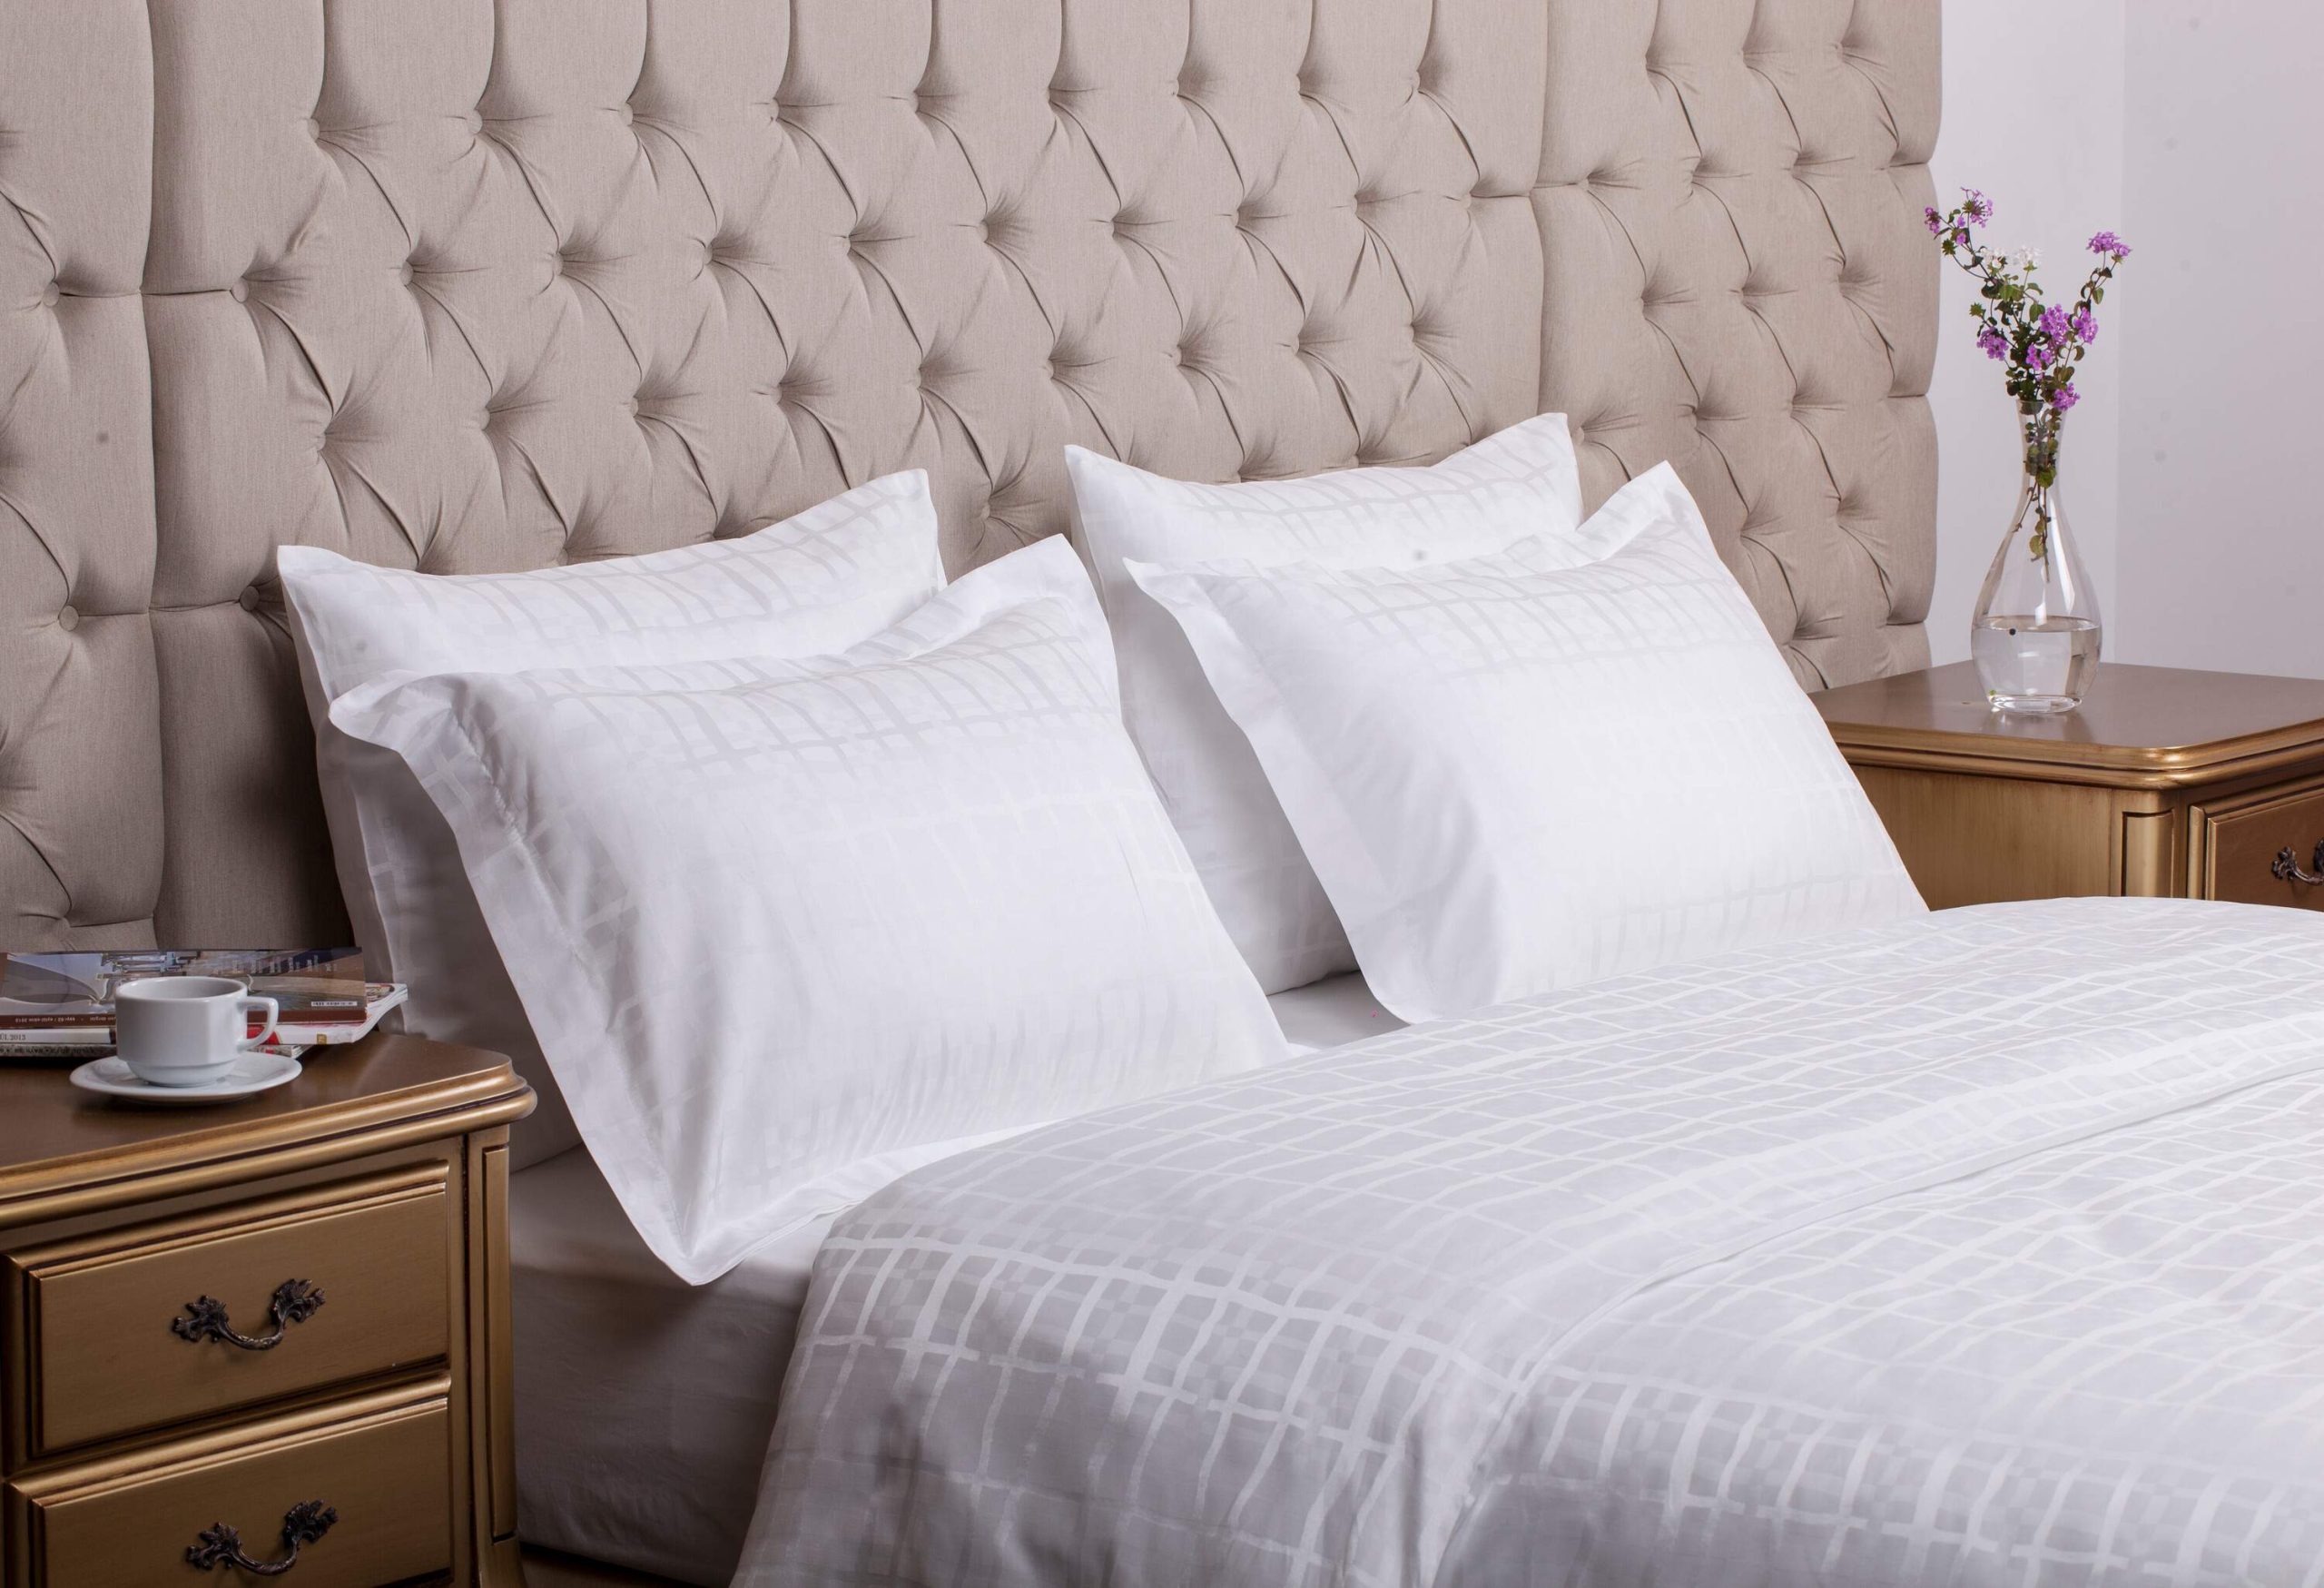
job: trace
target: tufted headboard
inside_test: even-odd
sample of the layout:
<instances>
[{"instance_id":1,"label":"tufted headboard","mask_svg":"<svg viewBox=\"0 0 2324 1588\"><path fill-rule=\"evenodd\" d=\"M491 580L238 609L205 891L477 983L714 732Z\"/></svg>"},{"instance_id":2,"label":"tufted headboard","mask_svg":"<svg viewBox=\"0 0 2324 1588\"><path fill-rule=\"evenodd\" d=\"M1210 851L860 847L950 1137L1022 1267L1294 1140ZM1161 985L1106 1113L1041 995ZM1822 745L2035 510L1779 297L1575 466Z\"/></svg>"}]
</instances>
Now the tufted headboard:
<instances>
[{"instance_id":1,"label":"tufted headboard","mask_svg":"<svg viewBox=\"0 0 2324 1588\"><path fill-rule=\"evenodd\" d=\"M324 942L344 936L272 555L286 541L442 572L535 567L744 533L875 474L918 465L933 476L955 570L1064 526L1063 442L1209 480L1431 459L1539 409L1570 414L1591 499L1669 457L1803 682L1837 683L1921 664L1933 557L1935 440L1926 406L1937 267L1919 222L1938 109L1935 0L0 0L0 947Z\"/></svg>"}]
</instances>

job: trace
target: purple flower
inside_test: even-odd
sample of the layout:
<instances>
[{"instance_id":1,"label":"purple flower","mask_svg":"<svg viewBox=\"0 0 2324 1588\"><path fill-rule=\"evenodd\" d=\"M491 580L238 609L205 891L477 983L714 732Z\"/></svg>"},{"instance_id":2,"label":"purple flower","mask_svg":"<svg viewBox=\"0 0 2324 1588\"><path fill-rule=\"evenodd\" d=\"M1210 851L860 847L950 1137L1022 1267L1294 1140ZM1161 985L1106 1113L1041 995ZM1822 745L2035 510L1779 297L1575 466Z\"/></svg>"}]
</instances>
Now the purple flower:
<instances>
[{"instance_id":1,"label":"purple flower","mask_svg":"<svg viewBox=\"0 0 2324 1588\"><path fill-rule=\"evenodd\" d=\"M1945 228L1945 219L1933 205L1925 209L1925 222L1931 236L1940 235Z\"/></svg>"},{"instance_id":2,"label":"purple flower","mask_svg":"<svg viewBox=\"0 0 2324 1588\"><path fill-rule=\"evenodd\" d=\"M2050 404L2056 412L2063 413L2075 405L2079 399L2079 394L2072 383L2068 382L2060 385L2050 395Z\"/></svg>"},{"instance_id":3,"label":"purple flower","mask_svg":"<svg viewBox=\"0 0 2324 1588\"><path fill-rule=\"evenodd\" d=\"M1973 222L1981 224L1990 220L1994 212L1993 204L1981 191L1972 188L1965 188L1963 208Z\"/></svg>"},{"instance_id":4,"label":"purple flower","mask_svg":"<svg viewBox=\"0 0 2324 1588\"><path fill-rule=\"evenodd\" d=\"M1991 359L1999 360L2005 358L2008 351L2008 340L1998 329L1988 327L1980 332L1976 340L1978 345Z\"/></svg>"},{"instance_id":5,"label":"purple flower","mask_svg":"<svg viewBox=\"0 0 2324 1588\"><path fill-rule=\"evenodd\" d=\"M2097 333L2097 328L2094 316L2088 308L2076 309L2072 318L2072 323L2077 338L2084 344L2093 343Z\"/></svg>"},{"instance_id":6,"label":"purple flower","mask_svg":"<svg viewBox=\"0 0 2324 1588\"><path fill-rule=\"evenodd\" d=\"M2069 324L2066 313L2059 306L2052 305L2044 310L2037 322L2037 330L2054 346L2063 346L2068 339Z\"/></svg>"},{"instance_id":7,"label":"purple flower","mask_svg":"<svg viewBox=\"0 0 2324 1588\"><path fill-rule=\"evenodd\" d=\"M2108 230L2093 235L2087 245L2090 252L2108 257L2118 263L2127 258L2131 251L2113 231Z\"/></svg>"},{"instance_id":8,"label":"purple flower","mask_svg":"<svg viewBox=\"0 0 2324 1588\"><path fill-rule=\"evenodd\" d=\"M2028 367L2037 371L2047 369L2053 362L2054 355L2049 342L2037 339L2031 342L2026 349L2024 360Z\"/></svg>"}]
</instances>

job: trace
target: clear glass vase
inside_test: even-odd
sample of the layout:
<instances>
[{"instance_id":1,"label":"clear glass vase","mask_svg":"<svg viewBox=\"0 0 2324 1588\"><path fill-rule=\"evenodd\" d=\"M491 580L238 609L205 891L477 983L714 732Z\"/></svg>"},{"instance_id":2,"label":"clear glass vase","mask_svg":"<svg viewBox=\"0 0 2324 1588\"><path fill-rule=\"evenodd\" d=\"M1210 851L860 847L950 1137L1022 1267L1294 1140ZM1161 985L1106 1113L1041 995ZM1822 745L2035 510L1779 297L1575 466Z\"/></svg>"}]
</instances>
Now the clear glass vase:
<instances>
[{"instance_id":1,"label":"clear glass vase","mask_svg":"<svg viewBox=\"0 0 2324 1588\"><path fill-rule=\"evenodd\" d=\"M2001 712L2043 714L2071 711L2079 705L2093 682L2100 658L2102 629L2096 593L2068 528L2052 466L2047 485L2029 470L2021 488L2014 518L1990 567L1974 611L1971 637L1973 658L1993 709Z\"/></svg>"}]
</instances>

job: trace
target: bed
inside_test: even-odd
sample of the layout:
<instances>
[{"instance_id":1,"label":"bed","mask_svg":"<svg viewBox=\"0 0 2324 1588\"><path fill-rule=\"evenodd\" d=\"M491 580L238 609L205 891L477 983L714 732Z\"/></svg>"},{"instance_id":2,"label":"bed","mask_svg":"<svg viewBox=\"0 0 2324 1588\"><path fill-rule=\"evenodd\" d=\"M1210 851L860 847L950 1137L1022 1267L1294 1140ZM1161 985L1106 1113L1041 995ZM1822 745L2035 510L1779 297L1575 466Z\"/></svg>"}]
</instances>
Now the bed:
<instances>
[{"instance_id":1,"label":"bed","mask_svg":"<svg viewBox=\"0 0 2324 1588\"><path fill-rule=\"evenodd\" d=\"M2312 1583L2324 1548L2324 1267L2310 1260L2324 1194L2324 1020L2302 1001L2324 934L2304 916L2174 902L2070 902L1955 912L1878 933L1751 953L1403 1031L1347 976L1273 1001L1295 1050L1280 1068L935 1162L691 1289L654 1259L579 1150L519 1174L512 1189L521 1495L532 1536L560 1550L702 1583L964 1582L1926 1583L2109 1582L2109 1565L2138 1561L2178 1582ZM2005 960L2018 996L1994 997L1989 967Z\"/></svg>"},{"instance_id":2,"label":"bed","mask_svg":"<svg viewBox=\"0 0 2324 1588\"><path fill-rule=\"evenodd\" d=\"M274 554L296 542L428 574L545 567L733 538L893 469L926 469L955 576L1067 527L1066 444L1190 480L1251 480L1437 459L1539 411L1568 415L1590 503L1669 459L1797 681L1813 688L1923 665L1934 547L1935 444L1926 402L1938 269L1920 223L1937 119L1936 8L1913 0L789 0L86 2L66 29L24 7L0 25L0 927L13 947L341 941L345 934ZM2302 928L2232 911L2084 909L1927 927L1852 1027L1814 1051L1863 1065L1932 999L1968 998L1967 955L2047 954L2054 1005L1961 1010L1986 1041L2073 1060L1982 1092L1942 1067L1848 1073L1899 1134L1886 1156L1807 1125L1764 1165L1699 1123L1638 1124L1632 1152L1686 1137L1750 1197L1689 1207L1684 1252L1640 1246L1611 1286L1553 1284L1557 1183L1471 1315L1524 1350L1411 1361L1453 1424L1460 1372L1535 1374L1504 1445L1474 1446L1472 1425L1371 1440L1399 1478L1342 1512L1268 1491L1319 1469L1235 1450L1252 1502L1221 1532L1177 1484L1190 1459L1105 1352L1130 1352L1139 1373L1283 1387L1245 1437L1282 1452L1397 1394L1398 1376L1353 1376L1308 1420L1260 1345L1298 1309L1253 1313L1246 1342L1136 1336L1168 1310L1126 1304L1119 1341L1049 1329L1024 1295L898 1281L881 1264L955 1268L966 1231L1025 1262L1043 1239L1121 1239L1098 1280L1129 1285L1150 1248L1069 1221L1134 1216L1108 1166L1192 1140L1254 1161L1183 1188L1249 1205L1293 1086L1310 1116L1384 1118L1431 1066L1512 1080L1504 1124L1569 1097L1556 1044L1588 998L1399 1033L1354 984L1310 994L1314 1055L1132 1117L1099 1116L927 1167L703 1290L644 1263L586 1159L567 1155L517 1177L525 1497L548 1544L710 1581L738 1553L749 1582L1036 1576L1147 1564L1171 1579L1508 1582L1526 1560L1557 1581L1835 1580L2109 1582L2126 1537L2186 1541L2159 1581L2316 1581L2316 1377L2311 1133ZM1865 961L1817 949L1625 987L1624 1042L1700 1060L1699 1084L1783 1092L1810 1013L1875 980ZM1977 1405L1953 1340L2032 1372L2044 1282L2112 1331L2157 1330L2109 1360L2160 1387L2119 1424L2034 1396L2000 1429L1881 1422L1879 1394ZM2188 1248L2089 1250L2092 1211L2170 1179ZM1034 1428L1100 1465L1099 1490L1069 1495L1034 1465L957 1449L968 1425ZM989 1341L914 1313L1021 1330L1023 1382L951 1406L922 1392L970 1378ZM1289 1284L1411 1254L1325 1238L1324 1215L1265 1270ZM1686 1014L1755 987L1783 1021L1689 1050ZM1865 1262L1922 1239L1996 1256L1974 1275ZM1994 1153L1995 1099L2031 1098L2059 1132ZM1833 1140L1884 1171L1844 1196L1800 1169ZM2051 1419L2068 1430L2029 1477L1983 1450ZM1901 1304L1937 1282L1990 1330L1944 1334ZM1124 1403L1055 1429L1046 1397L1103 1380ZM842 1534L829 1497L873 1475L886 1512ZM2106 1108L2108 1065L2146 1076L2154 1120ZM2146 1011L2100 1052L2067 1013ZM1864 1363L1863 1404L1817 1404L1840 1361ZM2132 1448L2193 1464L2148 1480L2105 1466ZM2204 1288L2255 1240L2273 1277ZM1478 1255L1436 1227L1429 1257L1473 1279ZM1089 1168L1078 1209L1023 1186ZM1444 1196L1481 1206L1474 1164L1445 1163ZM1420 1307L1374 1329L1436 1338L1443 1316ZM1204 1239L1254 1238L1257 1217L1218 1213ZM2226 1200L2188 1187L2231 1165L2248 1176ZM867 1367L874 1336L914 1371ZM897 1460L898 1429L944 1461Z\"/></svg>"}]
</instances>

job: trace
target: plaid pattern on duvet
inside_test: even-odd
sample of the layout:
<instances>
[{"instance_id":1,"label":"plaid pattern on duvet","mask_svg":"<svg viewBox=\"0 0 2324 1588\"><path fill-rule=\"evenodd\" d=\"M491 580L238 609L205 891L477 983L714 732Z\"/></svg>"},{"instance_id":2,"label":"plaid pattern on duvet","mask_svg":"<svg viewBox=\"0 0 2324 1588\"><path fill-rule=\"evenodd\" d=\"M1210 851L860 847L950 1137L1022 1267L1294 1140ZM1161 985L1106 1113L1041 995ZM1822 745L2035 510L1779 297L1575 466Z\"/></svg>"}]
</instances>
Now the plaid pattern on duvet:
<instances>
[{"instance_id":1,"label":"plaid pattern on duvet","mask_svg":"<svg viewBox=\"0 0 2324 1588\"><path fill-rule=\"evenodd\" d=\"M1636 976L1433 1025L1044 1129L917 1171L840 1220L820 1258L742 1575L743 1584L998 1583L1240 1584L2319 1584L2324 1568L2324 918L2290 911L2168 902L2064 901L1978 908Z\"/></svg>"}]
</instances>

